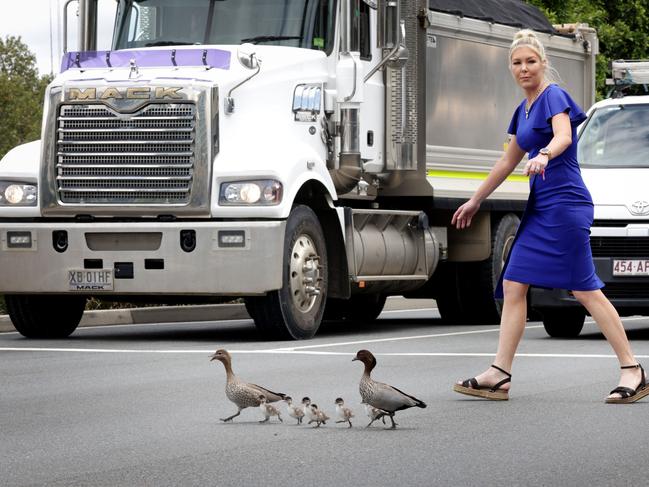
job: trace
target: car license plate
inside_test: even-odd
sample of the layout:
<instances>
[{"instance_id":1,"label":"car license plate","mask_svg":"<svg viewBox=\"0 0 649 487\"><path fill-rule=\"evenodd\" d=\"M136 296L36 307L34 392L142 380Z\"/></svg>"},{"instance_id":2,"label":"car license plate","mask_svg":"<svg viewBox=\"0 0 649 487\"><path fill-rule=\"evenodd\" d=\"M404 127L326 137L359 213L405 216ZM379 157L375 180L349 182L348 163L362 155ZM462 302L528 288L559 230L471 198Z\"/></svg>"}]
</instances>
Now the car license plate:
<instances>
[{"instance_id":1,"label":"car license plate","mask_svg":"<svg viewBox=\"0 0 649 487\"><path fill-rule=\"evenodd\" d=\"M69 291L113 291L113 269L73 269L68 271Z\"/></svg>"},{"instance_id":2,"label":"car license plate","mask_svg":"<svg viewBox=\"0 0 649 487\"><path fill-rule=\"evenodd\" d=\"M613 276L649 276L649 259L613 259Z\"/></svg>"}]
</instances>

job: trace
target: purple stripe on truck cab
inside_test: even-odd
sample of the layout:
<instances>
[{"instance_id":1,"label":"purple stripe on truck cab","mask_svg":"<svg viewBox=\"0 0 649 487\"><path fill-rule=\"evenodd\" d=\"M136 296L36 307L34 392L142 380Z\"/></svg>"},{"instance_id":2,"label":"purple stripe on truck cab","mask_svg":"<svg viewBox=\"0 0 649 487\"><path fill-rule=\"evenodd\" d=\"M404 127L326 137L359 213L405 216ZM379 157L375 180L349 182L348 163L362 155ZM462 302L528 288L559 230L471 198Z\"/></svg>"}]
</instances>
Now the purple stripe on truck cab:
<instances>
[{"instance_id":1,"label":"purple stripe on truck cab","mask_svg":"<svg viewBox=\"0 0 649 487\"><path fill-rule=\"evenodd\" d=\"M67 52L63 57L60 72L76 68L84 69L93 68L129 67L133 59L138 67L205 66L209 68L230 69L230 51L215 49L193 49L157 49L135 50Z\"/></svg>"}]
</instances>

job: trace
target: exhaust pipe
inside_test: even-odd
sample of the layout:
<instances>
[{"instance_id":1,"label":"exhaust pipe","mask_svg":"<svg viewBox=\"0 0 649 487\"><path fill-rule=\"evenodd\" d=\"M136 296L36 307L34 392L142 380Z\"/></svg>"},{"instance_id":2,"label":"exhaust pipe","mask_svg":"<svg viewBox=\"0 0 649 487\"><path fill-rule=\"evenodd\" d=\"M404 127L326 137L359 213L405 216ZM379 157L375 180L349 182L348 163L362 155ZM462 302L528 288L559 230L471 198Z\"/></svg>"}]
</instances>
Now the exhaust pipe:
<instances>
[{"instance_id":1,"label":"exhaust pipe","mask_svg":"<svg viewBox=\"0 0 649 487\"><path fill-rule=\"evenodd\" d=\"M359 19L355 12L359 12L360 0L342 0L341 11L341 51L337 69L338 91L338 101L340 105L340 151L338 163L334 169L329 171L338 194L343 194L352 190L360 182L362 170L359 139L359 109L362 98L362 85L359 81L360 32Z\"/></svg>"}]
</instances>

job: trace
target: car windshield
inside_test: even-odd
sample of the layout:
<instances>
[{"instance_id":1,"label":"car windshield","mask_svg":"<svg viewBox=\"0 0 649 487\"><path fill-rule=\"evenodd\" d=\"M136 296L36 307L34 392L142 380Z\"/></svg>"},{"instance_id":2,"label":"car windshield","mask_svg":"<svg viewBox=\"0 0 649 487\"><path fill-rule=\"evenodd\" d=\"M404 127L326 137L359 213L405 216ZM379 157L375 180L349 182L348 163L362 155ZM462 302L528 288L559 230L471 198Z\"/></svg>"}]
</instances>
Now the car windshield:
<instances>
[{"instance_id":1,"label":"car windshield","mask_svg":"<svg viewBox=\"0 0 649 487\"><path fill-rule=\"evenodd\" d=\"M580 164L585 167L649 167L649 104L623 104L599 108L593 113L580 133L578 148L578 157Z\"/></svg>"},{"instance_id":2,"label":"car windshield","mask_svg":"<svg viewBox=\"0 0 649 487\"><path fill-rule=\"evenodd\" d=\"M113 49L139 48L143 47L211 44L234 45L245 43L299 47L330 52L333 41L335 0L119 0Z\"/></svg>"}]
</instances>

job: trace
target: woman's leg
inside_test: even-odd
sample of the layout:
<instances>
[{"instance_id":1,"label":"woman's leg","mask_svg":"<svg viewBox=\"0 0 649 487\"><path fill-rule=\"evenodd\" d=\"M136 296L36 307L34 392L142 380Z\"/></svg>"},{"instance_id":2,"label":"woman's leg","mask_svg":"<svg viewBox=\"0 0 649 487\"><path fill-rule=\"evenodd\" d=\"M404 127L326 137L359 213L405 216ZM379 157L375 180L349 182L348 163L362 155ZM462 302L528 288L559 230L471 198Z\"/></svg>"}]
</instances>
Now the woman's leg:
<instances>
[{"instance_id":1,"label":"woman's leg","mask_svg":"<svg viewBox=\"0 0 649 487\"><path fill-rule=\"evenodd\" d=\"M619 315L614 307L600 289L593 291L573 291L574 296L586 309L596 322L609 343L612 347L618 359L621 366L629 365L633 365L637 363L633 353ZM635 389L639 385L641 378L641 372L639 368L633 369L621 369L620 386L628 387ZM608 397L619 397L619 394L615 394Z\"/></svg>"},{"instance_id":2,"label":"woman's leg","mask_svg":"<svg viewBox=\"0 0 649 487\"><path fill-rule=\"evenodd\" d=\"M501 318L498 349L493 363L506 371L511 371L514 356L523 334L527 315L527 305L526 296L529 285L507 280L503 280L504 300ZM479 384L485 386L491 386L503 379L506 375L490 366L486 371L475 377ZM502 388L509 389L510 384L506 383Z\"/></svg>"}]
</instances>

